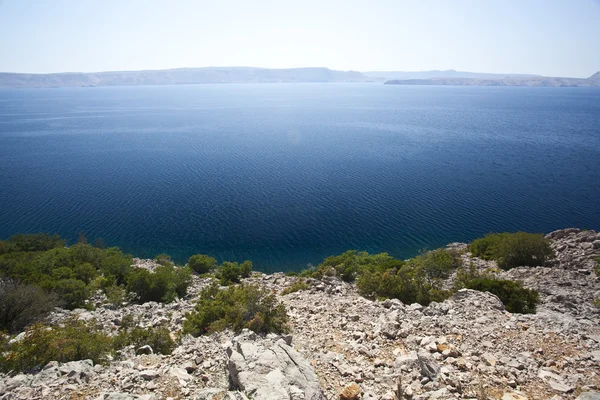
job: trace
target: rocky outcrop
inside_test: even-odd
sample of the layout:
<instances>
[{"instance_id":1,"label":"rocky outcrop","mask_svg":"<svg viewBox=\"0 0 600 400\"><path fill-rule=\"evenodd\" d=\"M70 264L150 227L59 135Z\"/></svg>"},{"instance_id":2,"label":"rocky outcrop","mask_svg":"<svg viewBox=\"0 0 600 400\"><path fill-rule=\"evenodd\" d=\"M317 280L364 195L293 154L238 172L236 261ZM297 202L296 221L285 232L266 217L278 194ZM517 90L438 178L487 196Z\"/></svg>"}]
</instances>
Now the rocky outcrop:
<instances>
[{"instance_id":1,"label":"rocky outcrop","mask_svg":"<svg viewBox=\"0 0 600 400\"><path fill-rule=\"evenodd\" d=\"M282 338L273 335L259 341L253 332L246 331L234 338L234 343L227 347L228 363L228 369L233 386L256 400L285 400L294 399L321 400L323 396L318 380L311 366L299 353L290 346L290 336Z\"/></svg>"}]
</instances>

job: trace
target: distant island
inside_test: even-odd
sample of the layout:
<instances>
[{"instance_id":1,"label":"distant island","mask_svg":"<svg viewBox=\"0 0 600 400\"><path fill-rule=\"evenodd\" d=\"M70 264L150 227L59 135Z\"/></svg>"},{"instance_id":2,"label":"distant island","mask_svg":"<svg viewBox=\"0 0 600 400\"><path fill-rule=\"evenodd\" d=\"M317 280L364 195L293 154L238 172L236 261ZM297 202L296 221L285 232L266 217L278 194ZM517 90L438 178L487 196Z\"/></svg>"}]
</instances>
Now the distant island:
<instances>
[{"instance_id":1,"label":"distant island","mask_svg":"<svg viewBox=\"0 0 600 400\"><path fill-rule=\"evenodd\" d=\"M83 73L75 72L39 74L0 72L0 87L9 88L93 87L98 86L165 85L221 83L272 83L375 82L396 85L457 85L480 86L600 86L600 72L586 78L565 78L520 74L503 74L483 73L449 70L438 70L409 72L405 71L372 71L366 72L333 70L319 67L278 69L247 67L205 67L201 68L185 68L161 70L119 71Z\"/></svg>"},{"instance_id":2,"label":"distant island","mask_svg":"<svg viewBox=\"0 0 600 400\"><path fill-rule=\"evenodd\" d=\"M600 86L600 72L597 72L586 79L579 78L549 77L539 76L510 76L495 78L471 77L434 77L422 79L399 79L389 80L383 83L390 85L450 85L473 86L515 86L538 87L596 87Z\"/></svg>"}]
</instances>

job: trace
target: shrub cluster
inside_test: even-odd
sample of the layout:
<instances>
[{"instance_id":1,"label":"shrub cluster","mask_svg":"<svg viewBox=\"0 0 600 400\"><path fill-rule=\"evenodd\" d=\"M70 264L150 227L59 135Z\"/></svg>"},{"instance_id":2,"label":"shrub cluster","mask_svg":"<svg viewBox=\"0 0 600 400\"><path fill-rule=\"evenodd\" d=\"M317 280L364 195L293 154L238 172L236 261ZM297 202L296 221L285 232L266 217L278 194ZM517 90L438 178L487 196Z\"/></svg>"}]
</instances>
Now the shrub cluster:
<instances>
[{"instance_id":1,"label":"shrub cluster","mask_svg":"<svg viewBox=\"0 0 600 400\"><path fill-rule=\"evenodd\" d=\"M195 335L201 335L230 328L237 333L245 327L257 333L265 333L274 332L279 333L287 331L287 325L288 317L284 306L276 301L275 297L256 285L237 285L221 290L219 284L215 283L201 291L198 303L194 311L187 314L184 324L184 333L189 333Z\"/></svg>"},{"instance_id":2,"label":"shrub cluster","mask_svg":"<svg viewBox=\"0 0 600 400\"><path fill-rule=\"evenodd\" d=\"M466 288L484 292L486 291L496 295L502 302L505 306L507 311L517 313L535 313L537 305L539 301L539 293L533 289L524 288L521 283L515 281L490 278L475 278L467 282Z\"/></svg>"},{"instance_id":3,"label":"shrub cluster","mask_svg":"<svg viewBox=\"0 0 600 400\"><path fill-rule=\"evenodd\" d=\"M153 301L158 302L168 302L172 301L176 298L185 296L188 287L191 281L191 270L188 268L179 267L172 265L161 265L152 272L141 268L137 268L132 271L127 278L127 290L136 294L138 301L143 302Z\"/></svg>"},{"instance_id":4,"label":"shrub cluster","mask_svg":"<svg viewBox=\"0 0 600 400\"><path fill-rule=\"evenodd\" d=\"M450 291L441 289L441 281L448 278L451 273L460 265L460 259L448 250L438 249L420 255L405 262L398 262L395 266L386 268L382 266L375 268L362 269L356 282L360 294L368 298L397 298L408 304L416 302L425 305L433 301L442 301L450 295Z\"/></svg>"},{"instance_id":5,"label":"shrub cluster","mask_svg":"<svg viewBox=\"0 0 600 400\"><path fill-rule=\"evenodd\" d=\"M465 288L481 291L486 291L498 296L509 312L522 313L535 313L537 305L540 299L537 290L524 288L520 282L508 280L499 279L495 277L493 272L488 271L482 272L477 271L472 264L469 269L461 268L457 271L454 287L454 291Z\"/></svg>"},{"instance_id":6,"label":"shrub cluster","mask_svg":"<svg viewBox=\"0 0 600 400\"><path fill-rule=\"evenodd\" d=\"M129 324L121 322L121 331L113 339L112 347L117 350L128 346L133 345L136 349L148 344L153 350L156 353L167 355L172 353L176 346L175 341L171 338L170 332L166 327L162 326L155 328L142 328L134 324Z\"/></svg>"},{"instance_id":7,"label":"shrub cluster","mask_svg":"<svg viewBox=\"0 0 600 400\"><path fill-rule=\"evenodd\" d=\"M360 274L366 271L381 271L394 268L398 268L403 265L403 261L395 259L386 253L381 253L372 255L364 251L349 250L340 255L327 257L322 263L318 265L316 271L308 273L317 278L324 276L337 276L347 282L354 282ZM301 277L307 275L306 273L300 273Z\"/></svg>"},{"instance_id":8,"label":"shrub cluster","mask_svg":"<svg viewBox=\"0 0 600 400\"><path fill-rule=\"evenodd\" d=\"M540 234L533 234L524 232L508 233L491 233L482 238L474 240L469 246L469 250L475 256L488 260L495 260L500 268L507 270L513 268L521 266L541 266L548 260L554 257L554 252L550 246L550 241Z\"/></svg>"},{"instance_id":9,"label":"shrub cluster","mask_svg":"<svg viewBox=\"0 0 600 400\"><path fill-rule=\"evenodd\" d=\"M190 257L188 261L187 266L197 273L200 274L205 274L209 273L214 270L217 266L217 260L214 258L207 255L201 254L197 254Z\"/></svg>"},{"instance_id":10,"label":"shrub cluster","mask_svg":"<svg viewBox=\"0 0 600 400\"><path fill-rule=\"evenodd\" d=\"M223 262L216 270L216 276L219 280L221 284L225 286L236 283L240 283L241 279L249 277L253 267L252 262L247 260L240 264L236 262Z\"/></svg>"},{"instance_id":11,"label":"shrub cluster","mask_svg":"<svg viewBox=\"0 0 600 400\"><path fill-rule=\"evenodd\" d=\"M106 356L112 349L110 337L102 332L97 324L71 319L61 326L50 327L43 324L36 324L31 326L22 340L8 346L0 355L0 367L5 373L12 370L21 371L29 371L41 367L51 361L66 362L86 359L90 359L97 363L104 361Z\"/></svg>"},{"instance_id":12,"label":"shrub cluster","mask_svg":"<svg viewBox=\"0 0 600 400\"><path fill-rule=\"evenodd\" d=\"M7 240L8 245L1 246L4 252L0 257L0 276L13 279L24 284L31 284L43 288L46 292L56 294L63 307L71 309L85 306L85 301L90 295L89 285L97 276L102 275L115 285L125 283L126 277L131 271L132 257L124 254L118 248L100 249L85 243L78 243L68 248L64 247L65 241L55 236L44 234L33 235L16 235Z\"/></svg>"},{"instance_id":13,"label":"shrub cluster","mask_svg":"<svg viewBox=\"0 0 600 400\"><path fill-rule=\"evenodd\" d=\"M21 329L26 325L39 319L56 305L69 309L88 307L87 299L97 290L103 290L111 304L118 305L126 298L126 289L135 294L140 301L172 301L175 297L185 295L190 281L191 273L189 269L176 267L168 256L164 255L157 256L157 261L162 265L153 273L131 267L133 261L131 256L123 253L118 247L107 249L91 246L82 235L78 243L69 247L65 247L66 241L55 235L41 234L15 235L5 241L0 241L0 281L5 282L18 282L17 287L7 286L0 288L0 297L10 298L10 306L2 303L0 310L1 329ZM48 307L40 307L45 302Z\"/></svg>"},{"instance_id":14,"label":"shrub cluster","mask_svg":"<svg viewBox=\"0 0 600 400\"><path fill-rule=\"evenodd\" d=\"M86 322L72 318L59 325L34 324L28 328L23 339L10 344L7 336L0 337L0 371L4 372L15 371L32 371L42 367L51 361L66 362L89 359L96 363L105 362L115 351L130 345L138 348L144 345L150 345L156 353L170 354L176 345L167 329L163 327L155 328L142 328L135 326L123 327L117 336L112 337L103 332L100 325L96 321Z\"/></svg>"},{"instance_id":15,"label":"shrub cluster","mask_svg":"<svg viewBox=\"0 0 600 400\"><path fill-rule=\"evenodd\" d=\"M12 281L0 281L0 331L6 331L10 333L20 332L26 327L31 324L39 321L45 317L58 303L56 295L47 293L39 287L32 285L24 285L18 284Z\"/></svg>"}]
</instances>

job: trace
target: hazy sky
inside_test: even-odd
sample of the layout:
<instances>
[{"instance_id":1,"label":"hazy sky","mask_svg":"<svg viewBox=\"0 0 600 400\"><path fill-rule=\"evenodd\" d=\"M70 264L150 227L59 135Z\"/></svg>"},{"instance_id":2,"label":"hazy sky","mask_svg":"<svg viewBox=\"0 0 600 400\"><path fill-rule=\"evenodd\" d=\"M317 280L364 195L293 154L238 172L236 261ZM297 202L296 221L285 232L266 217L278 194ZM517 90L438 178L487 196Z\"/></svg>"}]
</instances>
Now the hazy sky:
<instances>
[{"instance_id":1,"label":"hazy sky","mask_svg":"<svg viewBox=\"0 0 600 400\"><path fill-rule=\"evenodd\" d=\"M293 0L210 0L0 0L0 71L19 72L45 72L127 70L211 66L254 66L274 68L321 66L343 70L406 70L454 69L480 72L527 73L561 76L587 77L600 69L600 0L413 0Z\"/></svg>"}]
</instances>

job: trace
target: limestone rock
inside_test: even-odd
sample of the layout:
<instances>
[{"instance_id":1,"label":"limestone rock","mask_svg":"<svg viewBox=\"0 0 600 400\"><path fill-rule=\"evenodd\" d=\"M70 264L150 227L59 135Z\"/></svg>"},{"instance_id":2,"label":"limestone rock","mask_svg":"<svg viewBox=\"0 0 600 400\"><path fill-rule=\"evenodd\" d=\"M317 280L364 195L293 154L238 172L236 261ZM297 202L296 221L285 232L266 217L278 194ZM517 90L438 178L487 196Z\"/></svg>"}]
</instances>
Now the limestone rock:
<instances>
[{"instance_id":1,"label":"limestone rock","mask_svg":"<svg viewBox=\"0 0 600 400\"><path fill-rule=\"evenodd\" d=\"M248 394L254 399L261 400L289 399L293 393L297 398L302 393L305 400L321 400L323 396L317 377L310 365L300 354L281 339L273 343L266 340L258 341L255 335L246 331L234 339L234 344L227 348L228 360L228 368L233 385Z\"/></svg>"}]
</instances>

